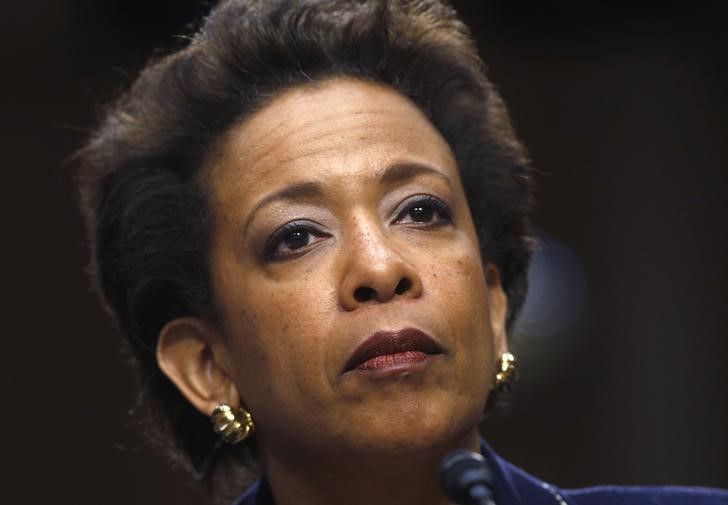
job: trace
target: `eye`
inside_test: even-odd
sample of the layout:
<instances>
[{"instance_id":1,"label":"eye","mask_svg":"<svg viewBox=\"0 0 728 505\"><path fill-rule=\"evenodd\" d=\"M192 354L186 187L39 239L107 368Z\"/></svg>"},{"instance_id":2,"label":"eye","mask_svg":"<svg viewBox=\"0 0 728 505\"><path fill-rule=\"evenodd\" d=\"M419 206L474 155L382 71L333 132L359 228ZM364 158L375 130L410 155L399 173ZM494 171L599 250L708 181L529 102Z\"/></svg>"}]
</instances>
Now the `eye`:
<instances>
[{"instance_id":1,"label":"eye","mask_svg":"<svg viewBox=\"0 0 728 505\"><path fill-rule=\"evenodd\" d=\"M402 224L412 224L434 226L438 226L450 223L451 219L449 208L440 200L430 195L419 195L404 203L403 208L396 217L395 223Z\"/></svg>"},{"instance_id":2,"label":"eye","mask_svg":"<svg viewBox=\"0 0 728 505\"><path fill-rule=\"evenodd\" d=\"M302 253L310 247L314 245L328 235L326 234L308 222L294 222L286 224L275 231L266 244L264 254L267 259L274 260L282 260L290 258Z\"/></svg>"}]
</instances>

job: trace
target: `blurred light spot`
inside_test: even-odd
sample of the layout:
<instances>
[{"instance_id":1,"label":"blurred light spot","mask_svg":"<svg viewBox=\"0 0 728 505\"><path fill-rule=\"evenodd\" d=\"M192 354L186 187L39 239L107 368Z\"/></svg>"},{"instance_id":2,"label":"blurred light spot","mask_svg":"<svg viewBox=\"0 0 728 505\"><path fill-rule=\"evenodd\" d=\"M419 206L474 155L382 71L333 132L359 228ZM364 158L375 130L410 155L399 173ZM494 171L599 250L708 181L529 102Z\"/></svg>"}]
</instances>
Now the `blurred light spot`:
<instances>
[{"instance_id":1,"label":"blurred light spot","mask_svg":"<svg viewBox=\"0 0 728 505\"><path fill-rule=\"evenodd\" d=\"M563 332L577 319L584 305L586 294L586 279L583 267L575 254L567 247L548 234L539 231L536 235L537 244L533 253L528 278L529 285L527 297L522 310L515 324L515 333L523 337L541 337L554 335Z\"/></svg>"}]
</instances>

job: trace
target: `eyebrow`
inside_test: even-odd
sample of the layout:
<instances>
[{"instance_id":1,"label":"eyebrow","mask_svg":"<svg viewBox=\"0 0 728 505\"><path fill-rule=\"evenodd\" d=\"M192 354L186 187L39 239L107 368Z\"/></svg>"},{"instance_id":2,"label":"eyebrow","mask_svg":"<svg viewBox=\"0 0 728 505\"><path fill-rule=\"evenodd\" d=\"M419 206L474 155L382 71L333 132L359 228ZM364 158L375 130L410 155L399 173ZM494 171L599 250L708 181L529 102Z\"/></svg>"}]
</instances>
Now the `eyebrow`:
<instances>
[{"instance_id":1,"label":"eyebrow","mask_svg":"<svg viewBox=\"0 0 728 505\"><path fill-rule=\"evenodd\" d=\"M434 168L424 164L407 162L405 163L397 163L389 166L380 177L380 184L391 185L396 183L400 183L408 181L422 175L434 175L439 177L444 180L451 189L454 188L451 179L444 173Z\"/></svg>"},{"instance_id":2,"label":"eyebrow","mask_svg":"<svg viewBox=\"0 0 728 505\"><path fill-rule=\"evenodd\" d=\"M310 199L321 197L324 193L323 187L319 182L305 181L291 184L265 196L255 205L243 227L243 234L252 222L254 217L260 209L274 201L283 200L293 201L304 198ZM450 188L454 187L449 176L434 168L423 164L406 162L408 163L396 163L388 166L379 178L380 185L392 185L409 181L421 175L434 175L440 177Z\"/></svg>"},{"instance_id":3,"label":"eyebrow","mask_svg":"<svg viewBox=\"0 0 728 505\"><path fill-rule=\"evenodd\" d=\"M243 228L244 233L252 222L254 217L259 210L274 201L281 200L287 200L292 201L303 198L311 199L322 196L324 192L322 187L319 183L310 181L294 183L267 195L257 203L251 212Z\"/></svg>"}]
</instances>

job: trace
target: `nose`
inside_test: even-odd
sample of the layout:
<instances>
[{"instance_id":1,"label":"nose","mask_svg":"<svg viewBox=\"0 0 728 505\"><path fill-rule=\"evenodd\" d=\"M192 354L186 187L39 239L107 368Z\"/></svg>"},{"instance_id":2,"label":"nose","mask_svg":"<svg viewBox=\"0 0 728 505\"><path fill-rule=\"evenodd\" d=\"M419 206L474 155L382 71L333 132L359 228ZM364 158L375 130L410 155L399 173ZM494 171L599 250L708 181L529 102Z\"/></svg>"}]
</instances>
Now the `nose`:
<instances>
[{"instance_id":1,"label":"nose","mask_svg":"<svg viewBox=\"0 0 728 505\"><path fill-rule=\"evenodd\" d=\"M340 302L343 308L348 311L354 310L364 304L385 303L396 298L416 298L421 296L423 287L421 277L405 251L398 247L393 238L384 230L379 229L375 226L359 226L352 234L350 242L342 252L343 260L343 276L340 286Z\"/></svg>"}]
</instances>

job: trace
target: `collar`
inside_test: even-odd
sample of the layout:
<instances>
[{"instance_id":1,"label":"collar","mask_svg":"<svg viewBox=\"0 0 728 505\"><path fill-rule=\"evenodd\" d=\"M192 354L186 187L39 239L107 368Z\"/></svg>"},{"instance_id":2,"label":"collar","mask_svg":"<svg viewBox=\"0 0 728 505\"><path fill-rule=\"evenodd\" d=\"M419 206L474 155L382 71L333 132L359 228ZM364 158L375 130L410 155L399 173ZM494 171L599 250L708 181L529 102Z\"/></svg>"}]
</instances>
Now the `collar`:
<instances>
[{"instance_id":1,"label":"collar","mask_svg":"<svg viewBox=\"0 0 728 505\"><path fill-rule=\"evenodd\" d=\"M494 500L497 505L568 505L572 502L568 501L562 491L556 487L534 477L497 455L487 443L481 438L481 453L490 464L494 479Z\"/></svg>"},{"instance_id":2,"label":"collar","mask_svg":"<svg viewBox=\"0 0 728 505\"><path fill-rule=\"evenodd\" d=\"M496 454L485 441L481 438L481 453L490 464L494 479L494 500L497 505L570 505L567 500L559 489L528 474L519 468L509 463ZM267 479L263 476L236 499L233 505L275 505Z\"/></svg>"}]
</instances>

